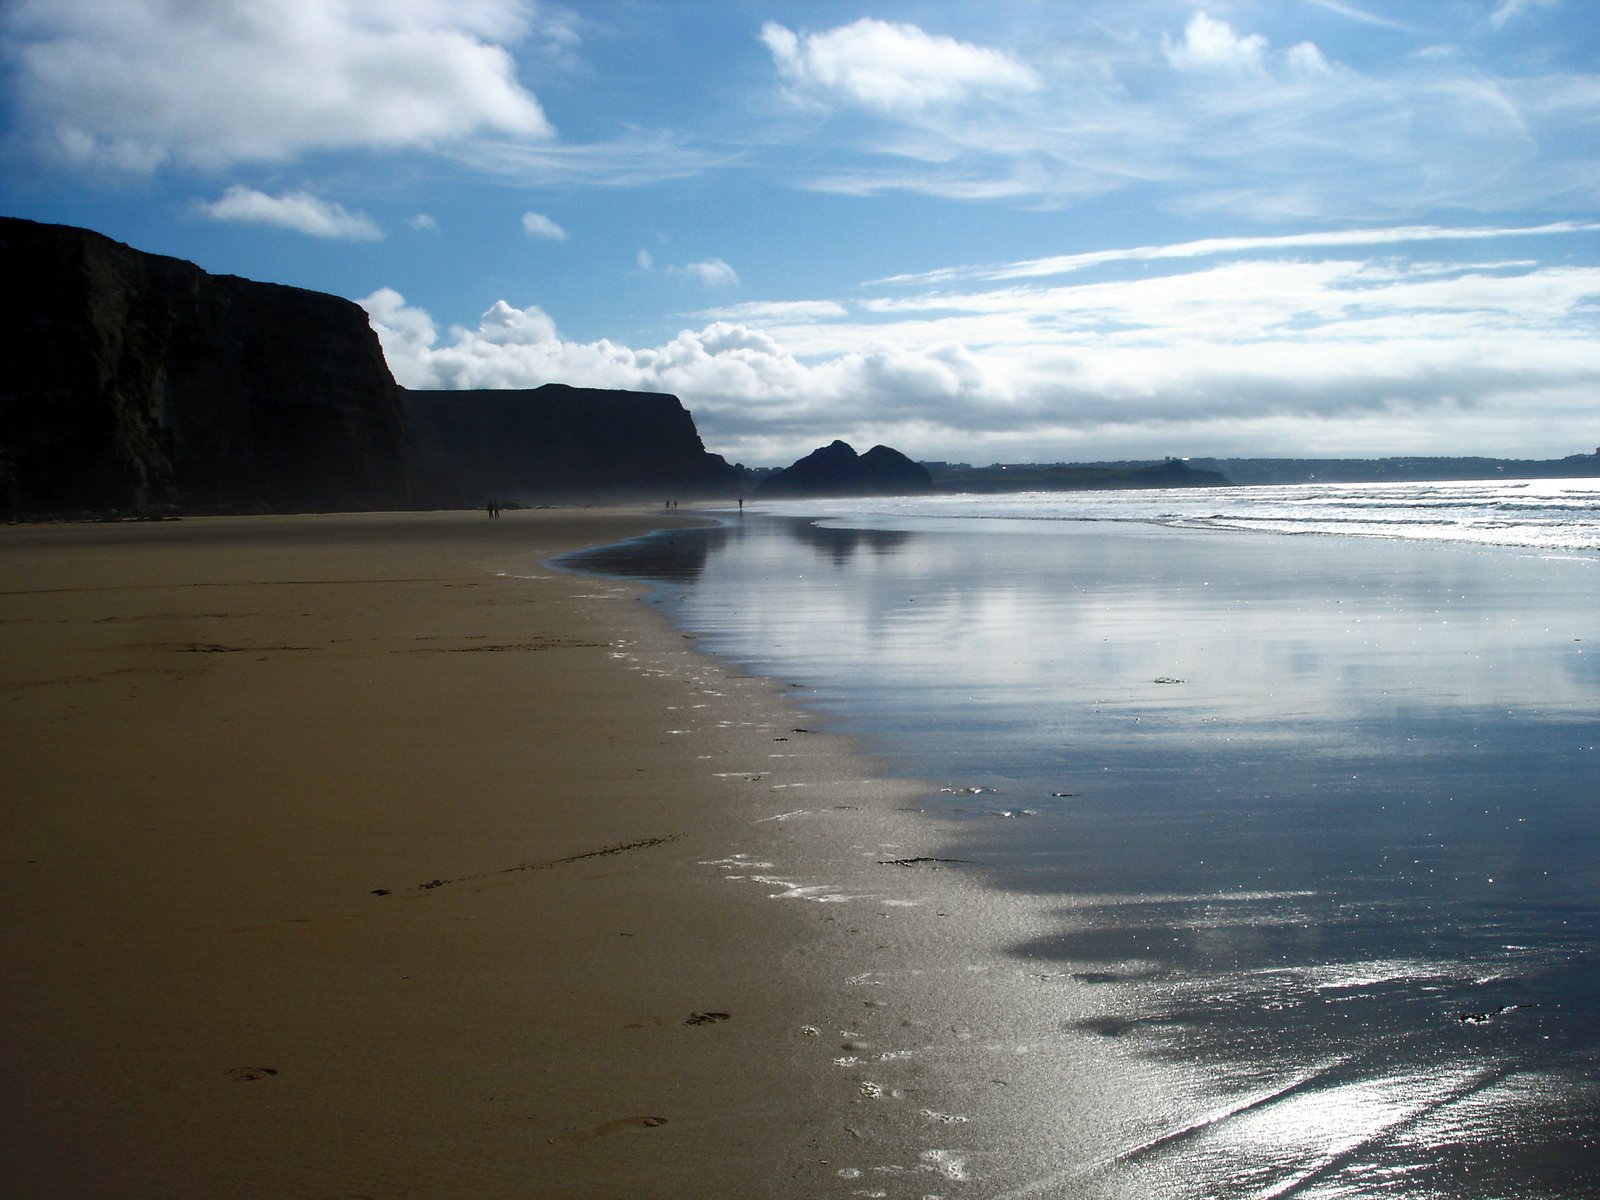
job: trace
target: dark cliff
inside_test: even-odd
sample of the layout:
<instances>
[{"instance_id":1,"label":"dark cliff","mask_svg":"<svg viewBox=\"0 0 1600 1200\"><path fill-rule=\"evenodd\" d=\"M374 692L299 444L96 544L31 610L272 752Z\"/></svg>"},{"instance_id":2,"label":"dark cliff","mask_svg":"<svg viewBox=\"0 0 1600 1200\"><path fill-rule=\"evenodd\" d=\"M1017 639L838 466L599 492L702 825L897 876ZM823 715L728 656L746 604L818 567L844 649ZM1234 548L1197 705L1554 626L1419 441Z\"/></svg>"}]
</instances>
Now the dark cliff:
<instances>
[{"instance_id":1,"label":"dark cliff","mask_svg":"<svg viewBox=\"0 0 1600 1200\"><path fill-rule=\"evenodd\" d=\"M932 490L932 478L927 469L896 450L878 445L861 456L846 442L837 440L764 479L755 492L758 496L770 499L793 497L895 495L921 494Z\"/></svg>"},{"instance_id":2,"label":"dark cliff","mask_svg":"<svg viewBox=\"0 0 1600 1200\"><path fill-rule=\"evenodd\" d=\"M398 392L364 310L349 301L305 290L208 274L189 262L143 253L86 230L0 217L0 257L6 283L0 298L0 515L39 515L88 512L279 511L392 508L406 503L406 434Z\"/></svg>"},{"instance_id":3,"label":"dark cliff","mask_svg":"<svg viewBox=\"0 0 1600 1200\"><path fill-rule=\"evenodd\" d=\"M404 405L413 439L415 477L419 502L438 506L571 498L679 498L735 495L742 472L705 450L692 419L677 397L667 394L580 388L552 384L528 390L402 391Z\"/></svg>"}]
</instances>

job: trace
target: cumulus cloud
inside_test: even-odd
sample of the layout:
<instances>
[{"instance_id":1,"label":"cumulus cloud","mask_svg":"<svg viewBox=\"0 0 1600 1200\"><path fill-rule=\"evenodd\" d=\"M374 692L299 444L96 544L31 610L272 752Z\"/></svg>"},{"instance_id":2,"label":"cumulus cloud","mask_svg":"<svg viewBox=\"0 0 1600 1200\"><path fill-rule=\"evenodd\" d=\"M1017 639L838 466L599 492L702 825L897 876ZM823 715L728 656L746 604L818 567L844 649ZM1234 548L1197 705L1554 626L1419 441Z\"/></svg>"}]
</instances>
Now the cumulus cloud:
<instances>
[{"instance_id":1,"label":"cumulus cloud","mask_svg":"<svg viewBox=\"0 0 1600 1200\"><path fill-rule=\"evenodd\" d=\"M228 188L219 200L200 204L201 211L214 220L270 225L325 239L365 241L380 240L384 235L377 225L364 214L351 212L336 203L320 199L302 190L274 196L237 184Z\"/></svg>"},{"instance_id":2,"label":"cumulus cloud","mask_svg":"<svg viewBox=\"0 0 1600 1200\"><path fill-rule=\"evenodd\" d=\"M526 387L548 382L667 391L684 398L710 448L748 462L787 462L837 436L867 445L885 441L919 457L989 461L1120 457L1156 443L1177 454L1459 452L1489 445L1530 456L1576 451L1592 443L1593 397L1600 389L1600 342L1593 336L1600 268L1493 259L1456 263L1348 253L1306 258L1262 257L1260 246L1200 259L1184 253L1145 256L1168 267L1145 278L1104 277L1048 286L1028 279L959 291L948 285L841 300L735 305L701 314L706 323L653 347L565 340L544 310L496 304L473 329L456 327L440 338L429 315L384 292L365 300L397 378L414 387Z\"/></svg>"},{"instance_id":3,"label":"cumulus cloud","mask_svg":"<svg viewBox=\"0 0 1600 1200\"><path fill-rule=\"evenodd\" d=\"M708 288L721 288L735 286L741 281L736 270L722 258L712 258L685 264L670 264L662 268L667 275L690 280ZM648 249L641 248L636 252L635 265L638 272L648 274L656 269L656 260Z\"/></svg>"},{"instance_id":4,"label":"cumulus cloud","mask_svg":"<svg viewBox=\"0 0 1600 1200\"><path fill-rule=\"evenodd\" d=\"M523 214L521 221L524 230L531 236L547 240L564 241L568 236L567 231L546 215L531 211Z\"/></svg>"},{"instance_id":5,"label":"cumulus cloud","mask_svg":"<svg viewBox=\"0 0 1600 1200\"><path fill-rule=\"evenodd\" d=\"M726 262L718 257L671 268L671 273L694 280L707 287L717 288L736 285L739 281L738 273Z\"/></svg>"},{"instance_id":6,"label":"cumulus cloud","mask_svg":"<svg viewBox=\"0 0 1600 1200\"><path fill-rule=\"evenodd\" d=\"M533 11L527 0L340 0L279 0L271 5L242 0L12 0L2 18L13 61L20 129L28 131L49 154L73 164L124 171L150 171L170 163L212 169L243 162L283 161L309 151L354 147L388 148L430 146L484 130L539 140L553 133L537 99L520 84L508 45L525 34Z\"/></svg>"},{"instance_id":7,"label":"cumulus cloud","mask_svg":"<svg viewBox=\"0 0 1600 1200\"><path fill-rule=\"evenodd\" d=\"M974 97L1037 89L1038 80L1032 69L1002 51L928 33L914 25L864 18L822 33L796 32L774 22L765 23L760 34L781 76L796 87L820 96L833 96L874 110L919 110L934 106L958 104Z\"/></svg>"},{"instance_id":8,"label":"cumulus cloud","mask_svg":"<svg viewBox=\"0 0 1600 1200\"><path fill-rule=\"evenodd\" d=\"M1179 43L1167 38L1165 50L1168 61L1176 67L1187 68L1260 69L1268 46L1267 39L1259 35L1239 35L1226 22L1215 19L1202 11L1191 18Z\"/></svg>"}]
</instances>

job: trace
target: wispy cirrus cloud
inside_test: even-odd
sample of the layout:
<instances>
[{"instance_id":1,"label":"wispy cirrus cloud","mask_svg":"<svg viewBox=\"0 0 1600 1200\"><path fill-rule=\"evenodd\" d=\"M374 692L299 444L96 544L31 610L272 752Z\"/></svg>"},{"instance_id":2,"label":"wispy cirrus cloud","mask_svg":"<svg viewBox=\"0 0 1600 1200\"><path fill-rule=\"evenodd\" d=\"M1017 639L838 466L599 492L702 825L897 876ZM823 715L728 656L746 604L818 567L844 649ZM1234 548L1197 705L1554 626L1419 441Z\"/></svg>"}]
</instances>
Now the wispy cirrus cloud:
<instances>
[{"instance_id":1,"label":"wispy cirrus cloud","mask_svg":"<svg viewBox=\"0 0 1600 1200\"><path fill-rule=\"evenodd\" d=\"M449 158L474 174L518 184L532 180L543 186L586 186L632 188L698 176L738 164L742 150L708 147L672 131L634 129L612 139L572 143L486 136L463 140L443 150Z\"/></svg>"},{"instance_id":2,"label":"wispy cirrus cloud","mask_svg":"<svg viewBox=\"0 0 1600 1200\"><path fill-rule=\"evenodd\" d=\"M1415 27L1386 15L1372 12L1369 8L1361 7L1338 0L1307 0L1311 4L1363 24L1375 27L1398 30L1411 30Z\"/></svg>"},{"instance_id":3,"label":"wispy cirrus cloud","mask_svg":"<svg viewBox=\"0 0 1600 1200\"><path fill-rule=\"evenodd\" d=\"M1324 0L1324 9L1389 27L1418 50L1355 68L1306 38L1281 43L1201 9L1173 27L1169 7L1116 5L1117 35L1089 19L1042 44L981 46L950 41L965 51L997 56L1014 86L964 91L956 74L947 91L894 71L895 55L884 55L883 78L855 70L843 48L863 39L862 22L805 35L769 26L766 40L780 90L803 105L821 102L855 109L861 121L838 127L849 153L807 175L800 185L820 191L862 195L918 194L1049 207L1125 190L1172 212L1195 216L1224 213L1275 223L1315 220L1392 220L1439 209L1491 211L1510 202L1557 204L1578 193L1600 199L1600 160L1584 131L1600 115L1595 76L1531 63L1519 74L1498 76L1470 56L1424 55L1421 37L1351 5ZM913 26L895 26L893 36L907 42L932 35Z\"/></svg>"},{"instance_id":4,"label":"wispy cirrus cloud","mask_svg":"<svg viewBox=\"0 0 1600 1200\"><path fill-rule=\"evenodd\" d=\"M1531 10L1554 7L1561 0L1502 0L1490 15L1489 21L1497 31L1513 20Z\"/></svg>"},{"instance_id":5,"label":"wispy cirrus cloud","mask_svg":"<svg viewBox=\"0 0 1600 1200\"><path fill-rule=\"evenodd\" d=\"M1600 223L1566 221L1526 227L1475 227L1415 226L1327 231L1299 234L1212 238L1161 246L1145 246L1044 257L1004 264L947 268L888 277L874 283L895 285L929 285L963 281L994 281L1064 274L1119 262L1183 259L1240 253L1411 244L1438 241L1476 241L1517 237L1535 237L1600 232Z\"/></svg>"},{"instance_id":6,"label":"wispy cirrus cloud","mask_svg":"<svg viewBox=\"0 0 1600 1200\"><path fill-rule=\"evenodd\" d=\"M200 203L199 208L203 214L214 220L272 226L330 240L373 241L384 238L382 230L365 214L349 211L339 204L319 198L305 191L296 191L274 196L245 186L233 185L216 201Z\"/></svg>"}]
</instances>

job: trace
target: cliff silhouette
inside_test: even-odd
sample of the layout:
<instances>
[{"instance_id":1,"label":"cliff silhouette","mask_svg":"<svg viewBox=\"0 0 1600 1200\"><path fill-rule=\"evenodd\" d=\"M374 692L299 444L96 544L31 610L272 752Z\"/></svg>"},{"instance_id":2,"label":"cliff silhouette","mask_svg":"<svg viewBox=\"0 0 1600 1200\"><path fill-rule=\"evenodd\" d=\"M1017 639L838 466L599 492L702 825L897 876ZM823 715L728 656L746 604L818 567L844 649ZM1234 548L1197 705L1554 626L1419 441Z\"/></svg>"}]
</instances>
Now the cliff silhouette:
<instances>
[{"instance_id":1,"label":"cliff silhouette","mask_svg":"<svg viewBox=\"0 0 1600 1200\"><path fill-rule=\"evenodd\" d=\"M760 481L755 493L758 498L769 499L798 497L910 495L933 491L933 480L927 469L894 449L879 444L861 456L846 442L836 440Z\"/></svg>"},{"instance_id":2,"label":"cliff silhouette","mask_svg":"<svg viewBox=\"0 0 1600 1200\"><path fill-rule=\"evenodd\" d=\"M659 498L736 495L743 472L705 449L691 417L677 397L668 394L582 388L551 384L533 390L401 391L412 443L412 479L419 504L447 507L493 500L526 502L576 497Z\"/></svg>"},{"instance_id":3,"label":"cliff silhouette","mask_svg":"<svg viewBox=\"0 0 1600 1200\"><path fill-rule=\"evenodd\" d=\"M10 513L155 512L177 509L284 510L397 507L406 499L405 429L399 394L363 309L348 301L306 290L210 274L185 261L141 252L87 230L0 217L0 257L7 283L0 295L0 508Z\"/></svg>"},{"instance_id":4,"label":"cliff silhouette","mask_svg":"<svg viewBox=\"0 0 1600 1200\"><path fill-rule=\"evenodd\" d=\"M7 283L0 295L0 518L234 512L357 511L548 499L734 495L743 473L704 449L690 415L674 396L549 386L525 391L408 392L396 385L364 309L349 301L313 291L210 274L183 260L141 252L90 230L0 217L0 261Z\"/></svg>"}]
</instances>

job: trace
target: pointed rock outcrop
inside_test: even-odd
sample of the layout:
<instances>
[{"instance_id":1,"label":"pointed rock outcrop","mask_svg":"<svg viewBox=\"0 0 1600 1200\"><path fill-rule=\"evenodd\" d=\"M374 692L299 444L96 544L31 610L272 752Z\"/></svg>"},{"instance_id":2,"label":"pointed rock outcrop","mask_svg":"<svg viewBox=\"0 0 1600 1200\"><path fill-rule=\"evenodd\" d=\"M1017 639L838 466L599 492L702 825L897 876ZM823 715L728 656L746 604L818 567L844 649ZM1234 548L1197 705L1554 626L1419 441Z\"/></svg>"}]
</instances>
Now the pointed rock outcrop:
<instances>
[{"instance_id":1,"label":"pointed rock outcrop","mask_svg":"<svg viewBox=\"0 0 1600 1200\"><path fill-rule=\"evenodd\" d=\"M861 456L843 440L835 440L762 481L756 491L758 497L770 499L795 497L908 495L925 493L933 489L932 479L927 469L896 450L880 444Z\"/></svg>"}]
</instances>

